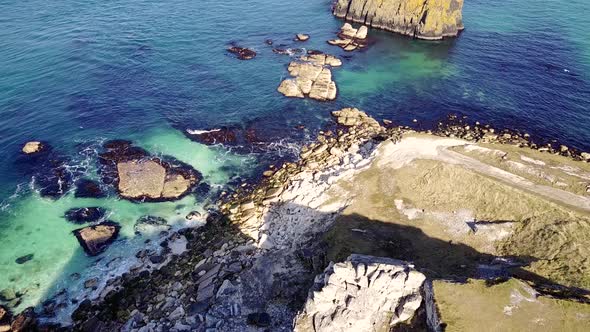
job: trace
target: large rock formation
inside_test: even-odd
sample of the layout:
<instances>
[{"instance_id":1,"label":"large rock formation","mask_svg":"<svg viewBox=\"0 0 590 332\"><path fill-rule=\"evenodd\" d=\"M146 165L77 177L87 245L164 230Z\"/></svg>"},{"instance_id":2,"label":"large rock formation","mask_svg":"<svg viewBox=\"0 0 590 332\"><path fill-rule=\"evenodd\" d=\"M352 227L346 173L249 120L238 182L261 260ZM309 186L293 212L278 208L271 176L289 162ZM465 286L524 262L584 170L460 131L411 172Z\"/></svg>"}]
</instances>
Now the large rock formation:
<instances>
[{"instance_id":1,"label":"large rock formation","mask_svg":"<svg viewBox=\"0 0 590 332\"><path fill-rule=\"evenodd\" d=\"M105 143L104 147L106 151L98 155L101 166L100 173L104 182L115 185L121 197L132 200L147 201L167 201L177 199L191 192L200 179L200 174L190 166L170 157L151 157L148 152L140 148L133 146L129 141L116 140Z\"/></svg>"},{"instance_id":2,"label":"large rock formation","mask_svg":"<svg viewBox=\"0 0 590 332\"><path fill-rule=\"evenodd\" d=\"M283 80L277 90L281 93L288 97L305 98L306 96L310 98L322 101L334 100L336 98L337 90L335 82L332 79L332 75L330 67L336 67L341 65L341 61L333 56L322 54L313 54L301 57L300 61L294 61L289 64L288 71L293 78Z\"/></svg>"},{"instance_id":3,"label":"large rock formation","mask_svg":"<svg viewBox=\"0 0 590 332\"><path fill-rule=\"evenodd\" d=\"M315 282L316 290L310 292L304 311L297 316L295 331L299 332L314 331L318 332L325 331L387 331L399 324L409 325L413 328L423 328L427 326L434 331L439 330L430 286L426 283L426 277L408 264L400 260L353 254L344 262L329 265L324 273L317 276Z\"/></svg>"},{"instance_id":4,"label":"large rock formation","mask_svg":"<svg viewBox=\"0 0 590 332\"><path fill-rule=\"evenodd\" d=\"M462 16L463 0L338 0L334 8L334 15L347 20L364 24L369 26L402 34L422 39L436 40L457 35L463 29Z\"/></svg>"}]
</instances>

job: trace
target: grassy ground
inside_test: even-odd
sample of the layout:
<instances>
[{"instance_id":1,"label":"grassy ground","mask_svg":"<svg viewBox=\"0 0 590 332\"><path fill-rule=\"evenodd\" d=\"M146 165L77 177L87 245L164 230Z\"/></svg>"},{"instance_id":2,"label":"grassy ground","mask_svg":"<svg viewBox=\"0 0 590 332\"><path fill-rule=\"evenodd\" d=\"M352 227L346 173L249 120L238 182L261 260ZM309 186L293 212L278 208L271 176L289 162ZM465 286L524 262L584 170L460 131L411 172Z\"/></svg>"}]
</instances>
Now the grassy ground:
<instances>
[{"instance_id":1,"label":"grassy ground","mask_svg":"<svg viewBox=\"0 0 590 332\"><path fill-rule=\"evenodd\" d=\"M512 316L505 314L502 309L485 311L486 304L501 303L513 287L516 280L488 288L479 281L463 285L441 284L442 280L467 280L478 277L478 264L489 264L496 256L509 256L518 262L527 263L526 267L514 269L514 275L539 283L577 287L590 289L590 214L556 203L457 165L434 160L420 159L399 168L372 166L351 181L337 184L331 193L333 199L354 197L353 203L343 212L325 238L329 245L329 258L338 262L354 252L403 259L414 262L416 266L430 277L439 281L435 294L445 321L449 323L449 330L468 331L476 329L478 310L469 312L469 305L462 306L461 299L473 297L474 304L481 305L487 319L498 324L490 326L490 330L525 330L530 327L546 327L550 330L575 330L589 322L578 317L588 317L590 306L570 301L559 301L544 297L534 304L515 310ZM550 156L545 162L554 166L562 157L535 154L535 159ZM399 210L399 201L403 202L403 208ZM470 227L465 221L475 222ZM545 320L534 321L539 316ZM494 165L495 159L487 164ZM480 162L487 159L480 156Z\"/></svg>"}]
</instances>

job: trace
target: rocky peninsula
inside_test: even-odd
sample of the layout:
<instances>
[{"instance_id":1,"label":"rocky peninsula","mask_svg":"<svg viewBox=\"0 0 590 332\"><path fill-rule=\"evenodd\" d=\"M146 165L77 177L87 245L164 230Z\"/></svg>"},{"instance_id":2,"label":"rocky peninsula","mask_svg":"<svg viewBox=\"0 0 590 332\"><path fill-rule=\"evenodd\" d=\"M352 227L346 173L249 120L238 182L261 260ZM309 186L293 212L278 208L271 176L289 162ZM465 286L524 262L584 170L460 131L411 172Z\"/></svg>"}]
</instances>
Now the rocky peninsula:
<instances>
[{"instance_id":1,"label":"rocky peninsula","mask_svg":"<svg viewBox=\"0 0 590 332\"><path fill-rule=\"evenodd\" d=\"M94 298L85 300L72 315L74 329L89 331L264 331L308 331L461 330L470 330L487 323L505 330L533 330L549 326L554 330L579 330L590 323L589 263L585 260L590 242L590 168L588 155L536 145L522 135L495 130L483 125L459 125L455 118L431 132L420 133L385 120L381 123L356 108L347 108L333 112L334 123L311 144L302 148L299 160L265 170L263 179L254 186L245 185L221 198L217 210L209 213L206 226L174 232L161 243L161 252L137 252L143 263L122 276L113 280ZM473 307L483 314L473 315Z\"/></svg>"},{"instance_id":2,"label":"rocky peninsula","mask_svg":"<svg viewBox=\"0 0 590 332\"><path fill-rule=\"evenodd\" d=\"M337 0L332 13L337 17L350 21L363 24L371 27L385 30L421 39L434 40L456 36L463 29L462 12L463 0Z\"/></svg>"}]
</instances>

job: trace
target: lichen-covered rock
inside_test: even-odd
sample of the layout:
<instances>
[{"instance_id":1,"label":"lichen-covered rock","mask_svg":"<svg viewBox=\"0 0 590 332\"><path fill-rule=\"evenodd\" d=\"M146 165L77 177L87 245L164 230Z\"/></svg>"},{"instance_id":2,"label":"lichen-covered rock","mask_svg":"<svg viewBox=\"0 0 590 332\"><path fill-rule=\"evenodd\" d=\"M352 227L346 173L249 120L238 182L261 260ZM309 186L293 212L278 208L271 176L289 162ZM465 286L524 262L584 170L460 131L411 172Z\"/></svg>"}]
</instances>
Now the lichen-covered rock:
<instances>
[{"instance_id":1,"label":"lichen-covered rock","mask_svg":"<svg viewBox=\"0 0 590 332\"><path fill-rule=\"evenodd\" d=\"M106 221L99 224L75 230L73 232L80 244L88 255L95 256L104 251L110 243L111 243L117 238L120 227L116 222Z\"/></svg>"},{"instance_id":2,"label":"lichen-covered rock","mask_svg":"<svg viewBox=\"0 0 590 332\"><path fill-rule=\"evenodd\" d=\"M438 329L436 315L432 301L431 290L424 275L405 262L393 259L353 254L344 262L329 265L324 272L316 277L314 288L310 293L304 309L297 317L295 331L342 331L387 331L399 324L421 327L429 326L433 331Z\"/></svg>"},{"instance_id":3,"label":"lichen-covered rock","mask_svg":"<svg viewBox=\"0 0 590 332\"><path fill-rule=\"evenodd\" d=\"M333 10L334 16L373 27L423 39L435 40L457 35L463 28L462 15L463 0L338 0Z\"/></svg>"}]
</instances>

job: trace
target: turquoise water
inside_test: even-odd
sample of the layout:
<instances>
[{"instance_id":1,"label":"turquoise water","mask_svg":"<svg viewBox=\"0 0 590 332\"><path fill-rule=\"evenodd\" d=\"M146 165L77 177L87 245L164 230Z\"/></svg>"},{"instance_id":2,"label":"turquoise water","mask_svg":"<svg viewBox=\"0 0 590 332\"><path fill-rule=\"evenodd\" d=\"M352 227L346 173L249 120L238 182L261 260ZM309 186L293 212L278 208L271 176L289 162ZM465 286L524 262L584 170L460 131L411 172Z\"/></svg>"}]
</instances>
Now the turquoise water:
<instances>
[{"instance_id":1,"label":"turquoise water","mask_svg":"<svg viewBox=\"0 0 590 332\"><path fill-rule=\"evenodd\" d=\"M16 2L0 0L0 177L0 290L8 288L25 293L19 308L36 304L68 284L73 298L85 278L110 268L101 264L119 256L122 268L134 263L129 256L143 246L144 237L133 234L132 225L138 217L148 214L164 217L177 227L182 227L185 213L205 208L208 196L191 195L178 202L139 204L122 201L112 195L103 199L78 199L70 193L57 200L40 197L29 175L19 161L22 144L31 139L46 141L68 160L69 169L78 169L85 177L96 178L96 154L105 139L129 139L155 154L170 155L193 166L202 173L213 191L238 178L251 176L259 166L296 154L297 145L313 136L329 120L329 112L344 106L357 106L376 117L392 119L399 123L429 126L448 113L461 113L473 119L529 132L540 140L554 139L584 150L590 150L590 40L586 37L590 26L590 3L584 0L531 2L523 0L510 0L500 3L480 0L466 1L464 8L465 31L459 38L437 42L427 42L370 30L371 46L363 52L348 53L327 44L343 22L331 17L330 1L304 0L296 2L276 0L232 1L71 1L49 2L38 0ZM289 56L275 54L264 40L273 39L274 46L322 50L343 57L344 65L333 72L339 91L337 100L331 103L286 99L275 90L286 73ZM122 223L121 237L97 261L85 256L70 231L78 226L67 223L62 217L67 208L100 205L110 210L109 219ZM266 142L252 154L243 153L249 149L205 146L185 138L185 129L208 129L225 125L252 128ZM250 61L240 61L224 52L230 41L257 50L258 56ZM312 37L306 44L293 41L294 33L309 33ZM15 258L33 253L33 260L21 265L14 263ZM71 281L71 273L82 273L80 281ZM296 129L303 123L305 130Z\"/></svg>"}]
</instances>

